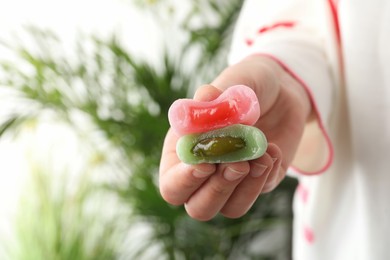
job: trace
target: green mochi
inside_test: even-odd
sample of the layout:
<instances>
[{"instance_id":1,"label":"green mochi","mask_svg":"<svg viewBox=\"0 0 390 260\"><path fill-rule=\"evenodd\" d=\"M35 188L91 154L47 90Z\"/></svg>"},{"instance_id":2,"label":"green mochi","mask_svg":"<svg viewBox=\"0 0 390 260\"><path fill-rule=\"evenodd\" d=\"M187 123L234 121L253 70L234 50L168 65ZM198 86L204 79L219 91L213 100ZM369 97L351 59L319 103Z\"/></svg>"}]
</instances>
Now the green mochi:
<instances>
[{"instance_id":1,"label":"green mochi","mask_svg":"<svg viewBox=\"0 0 390 260\"><path fill-rule=\"evenodd\" d=\"M212 163L222 163L244 161L253 160L262 156L265 152L267 148L267 141L264 133L255 127L240 124L236 124L215 130L198 134L191 134L182 136L177 142L176 151L179 158L182 162L189 164Z\"/></svg>"}]
</instances>

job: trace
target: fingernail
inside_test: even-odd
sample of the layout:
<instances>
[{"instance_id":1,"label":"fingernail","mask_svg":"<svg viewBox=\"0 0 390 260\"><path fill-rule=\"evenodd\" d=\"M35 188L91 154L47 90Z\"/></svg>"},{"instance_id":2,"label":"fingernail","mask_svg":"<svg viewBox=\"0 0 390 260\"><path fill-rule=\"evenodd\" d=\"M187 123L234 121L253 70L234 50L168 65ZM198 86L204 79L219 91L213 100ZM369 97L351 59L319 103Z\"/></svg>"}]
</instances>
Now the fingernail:
<instances>
[{"instance_id":1,"label":"fingernail","mask_svg":"<svg viewBox=\"0 0 390 260\"><path fill-rule=\"evenodd\" d=\"M267 169L268 167L264 165L256 163L253 163L254 167L251 172L251 176L257 178L255 177L259 177L263 175Z\"/></svg>"},{"instance_id":2,"label":"fingernail","mask_svg":"<svg viewBox=\"0 0 390 260\"><path fill-rule=\"evenodd\" d=\"M207 177L211 174L213 173L211 172L206 172L198 169L194 169L192 173L194 177L199 178L203 178Z\"/></svg>"},{"instance_id":3,"label":"fingernail","mask_svg":"<svg viewBox=\"0 0 390 260\"><path fill-rule=\"evenodd\" d=\"M227 167L224 172L224 178L229 181L234 181L244 176L245 174L245 173L238 171L235 170L229 167Z\"/></svg>"}]
</instances>

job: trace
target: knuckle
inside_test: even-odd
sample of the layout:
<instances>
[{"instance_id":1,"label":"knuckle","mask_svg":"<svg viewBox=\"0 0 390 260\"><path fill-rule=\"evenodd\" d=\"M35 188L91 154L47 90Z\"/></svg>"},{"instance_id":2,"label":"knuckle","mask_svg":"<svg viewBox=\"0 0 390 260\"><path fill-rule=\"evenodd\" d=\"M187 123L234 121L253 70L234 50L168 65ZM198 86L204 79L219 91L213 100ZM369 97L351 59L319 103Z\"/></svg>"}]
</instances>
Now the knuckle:
<instances>
[{"instance_id":1,"label":"knuckle","mask_svg":"<svg viewBox=\"0 0 390 260\"><path fill-rule=\"evenodd\" d=\"M262 192L263 194L268 193L274 190L276 186L269 184L265 184L262 190Z\"/></svg>"},{"instance_id":2,"label":"knuckle","mask_svg":"<svg viewBox=\"0 0 390 260\"><path fill-rule=\"evenodd\" d=\"M221 210L221 213L224 217L232 219L236 219L241 217L246 214L247 210L243 211L230 211L226 209L222 209L224 210Z\"/></svg>"},{"instance_id":3,"label":"knuckle","mask_svg":"<svg viewBox=\"0 0 390 260\"><path fill-rule=\"evenodd\" d=\"M262 189L262 193L268 193L274 190L278 184L277 180L275 179L277 178L272 178L272 180L266 182L263 187Z\"/></svg>"},{"instance_id":4,"label":"knuckle","mask_svg":"<svg viewBox=\"0 0 390 260\"><path fill-rule=\"evenodd\" d=\"M217 197L226 196L230 194L231 192L231 187L228 185L226 185L219 183L211 186L210 187L210 192L213 197Z\"/></svg>"},{"instance_id":5,"label":"knuckle","mask_svg":"<svg viewBox=\"0 0 390 260\"><path fill-rule=\"evenodd\" d=\"M268 193L274 190L284 178L286 173L284 169L280 165L274 165L272 170L267 180L262 189L261 193Z\"/></svg>"},{"instance_id":6,"label":"knuckle","mask_svg":"<svg viewBox=\"0 0 390 260\"><path fill-rule=\"evenodd\" d=\"M181 178L178 177L174 178L160 178L159 183L160 194L164 200L173 205L181 205L185 203L189 196L193 191L197 187L196 184L185 178L181 177Z\"/></svg>"},{"instance_id":7,"label":"knuckle","mask_svg":"<svg viewBox=\"0 0 390 260\"><path fill-rule=\"evenodd\" d=\"M190 191L194 190L198 188L199 184L197 181L198 180L188 179L177 179L176 182L176 187L183 191Z\"/></svg>"},{"instance_id":8,"label":"knuckle","mask_svg":"<svg viewBox=\"0 0 390 260\"><path fill-rule=\"evenodd\" d=\"M181 205L185 202L179 197L177 192L165 186L161 186L160 189L160 193L163 199L167 202L173 205L177 205L175 206Z\"/></svg>"},{"instance_id":9,"label":"knuckle","mask_svg":"<svg viewBox=\"0 0 390 260\"><path fill-rule=\"evenodd\" d=\"M186 211L189 216L194 219L200 221L207 221L211 220L214 216L214 214L210 214L210 212L203 211L190 206L186 205Z\"/></svg>"}]
</instances>

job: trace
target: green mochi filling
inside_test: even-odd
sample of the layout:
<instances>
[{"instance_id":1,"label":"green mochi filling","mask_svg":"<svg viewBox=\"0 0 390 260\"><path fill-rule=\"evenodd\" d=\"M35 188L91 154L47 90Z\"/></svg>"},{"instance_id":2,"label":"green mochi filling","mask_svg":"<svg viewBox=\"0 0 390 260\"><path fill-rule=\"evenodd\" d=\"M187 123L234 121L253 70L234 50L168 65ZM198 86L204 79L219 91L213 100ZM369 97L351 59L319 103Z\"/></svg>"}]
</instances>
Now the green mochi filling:
<instances>
[{"instance_id":1,"label":"green mochi filling","mask_svg":"<svg viewBox=\"0 0 390 260\"><path fill-rule=\"evenodd\" d=\"M242 149L247 145L243 139L229 136L223 136L221 137L212 137L200 140L195 145L192 149L193 154L198 157L211 157L224 155Z\"/></svg>"},{"instance_id":2,"label":"green mochi filling","mask_svg":"<svg viewBox=\"0 0 390 260\"><path fill-rule=\"evenodd\" d=\"M251 126L236 124L208 132L197 134L191 134L182 136L178 141L176 149L179 159L185 163L189 164L212 163L219 163L234 162L252 160L261 157L265 152L267 148L267 141L265 135L258 128Z\"/></svg>"}]
</instances>

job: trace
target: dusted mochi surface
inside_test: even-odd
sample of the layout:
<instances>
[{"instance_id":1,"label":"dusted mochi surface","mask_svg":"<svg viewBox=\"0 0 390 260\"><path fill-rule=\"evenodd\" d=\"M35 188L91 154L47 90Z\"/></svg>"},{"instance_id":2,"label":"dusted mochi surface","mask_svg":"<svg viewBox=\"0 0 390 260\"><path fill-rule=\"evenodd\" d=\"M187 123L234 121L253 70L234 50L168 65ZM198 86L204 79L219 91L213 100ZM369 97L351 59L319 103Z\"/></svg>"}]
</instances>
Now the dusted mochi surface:
<instances>
[{"instance_id":1,"label":"dusted mochi surface","mask_svg":"<svg viewBox=\"0 0 390 260\"><path fill-rule=\"evenodd\" d=\"M169 109L168 116L171 127L178 135L182 135L196 133L200 133L209 131L227 126L237 124L253 125L257 121L260 116L260 106L255 92L250 88L244 85L236 85L229 88L225 91L217 98L211 101L198 101L191 99L179 99L174 102Z\"/></svg>"},{"instance_id":2,"label":"dusted mochi surface","mask_svg":"<svg viewBox=\"0 0 390 260\"><path fill-rule=\"evenodd\" d=\"M255 127L239 124L229 126L199 134L191 134L182 136L177 142L176 151L179 158L182 162L189 164L212 163L219 163L234 162L252 160L261 157L265 152L267 148L267 141L265 136L262 131ZM194 147L203 140L211 140L214 138L222 138L227 137L226 140L235 139L238 144L237 148L231 149L231 145L227 145L228 152L223 151L227 144L223 144L216 143L215 151L218 151L219 155L205 155L204 153L194 152ZM242 147L240 140L241 140L246 144ZM218 147L218 145L222 145L222 147Z\"/></svg>"}]
</instances>

